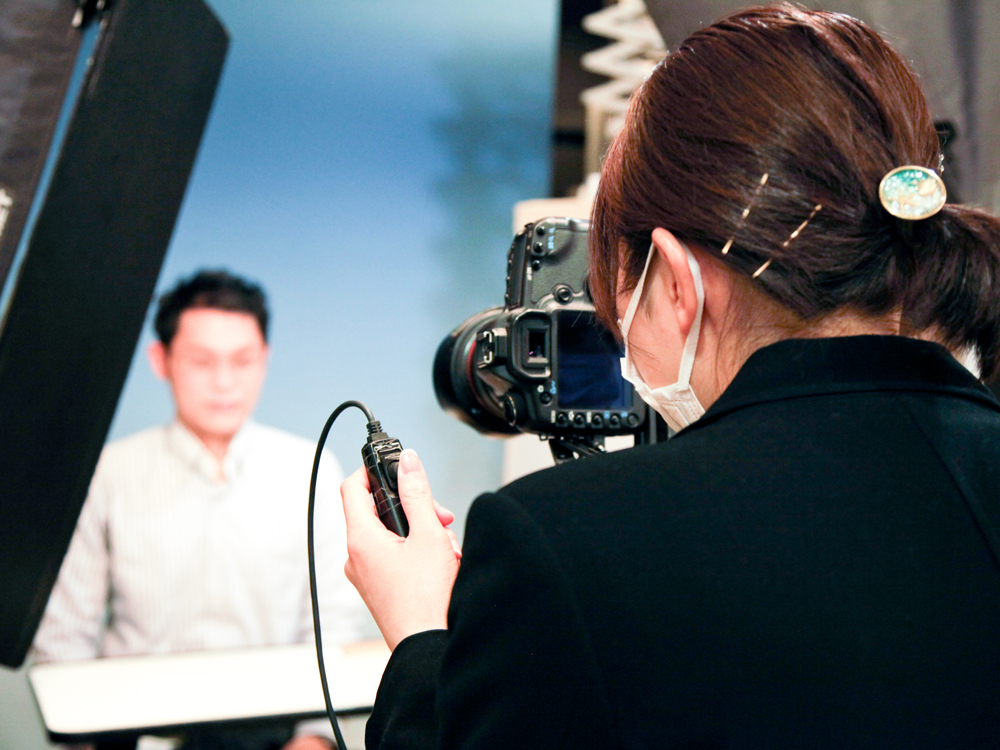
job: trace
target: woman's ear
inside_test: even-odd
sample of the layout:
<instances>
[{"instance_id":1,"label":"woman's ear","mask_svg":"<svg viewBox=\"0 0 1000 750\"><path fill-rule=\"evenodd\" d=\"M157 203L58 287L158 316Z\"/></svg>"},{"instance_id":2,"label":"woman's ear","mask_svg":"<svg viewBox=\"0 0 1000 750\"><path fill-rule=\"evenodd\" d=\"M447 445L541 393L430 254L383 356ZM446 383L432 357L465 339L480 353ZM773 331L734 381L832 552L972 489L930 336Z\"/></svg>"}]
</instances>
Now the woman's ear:
<instances>
[{"instance_id":1,"label":"woman's ear","mask_svg":"<svg viewBox=\"0 0 1000 750\"><path fill-rule=\"evenodd\" d=\"M652 234L652 240L659 256L669 267L673 279L670 289L670 302L674 307L681 333L686 337L695 320L698 309L698 300L694 276L689 263L688 252L684 246L672 233L663 228L655 228Z\"/></svg>"}]
</instances>

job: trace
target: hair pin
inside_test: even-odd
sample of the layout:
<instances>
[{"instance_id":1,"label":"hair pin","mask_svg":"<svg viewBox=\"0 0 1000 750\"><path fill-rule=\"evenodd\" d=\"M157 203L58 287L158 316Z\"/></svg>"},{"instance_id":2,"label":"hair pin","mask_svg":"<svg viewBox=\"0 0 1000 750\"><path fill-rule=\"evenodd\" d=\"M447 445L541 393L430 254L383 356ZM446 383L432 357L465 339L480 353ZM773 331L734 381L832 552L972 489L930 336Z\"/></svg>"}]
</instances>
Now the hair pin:
<instances>
[{"instance_id":1,"label":"hair pin","mask_svg":"<svg viewBox=\"0 0 1000 750\"><path fill-rule=\"evenodd\" d=\"M782 248L787 248L792 241L796 239L810 222L822 208L822 204L816 204L809 215L789 236L781 245ZM774 258L771 258L766 261L752 274L752 278L756 278L762 274L769 266Z\"/></svg>"},{"instance_id":2,"label":"hair pin","mask_svg":"<svg viewBox=\"0 0 1000 750\"><path fill-rule=\"evenodd\" d=\"M801 232L822 208L822 204L816 204L814 208L807 218L795 229L782 245L783 248L787 248L791 241L798 237Z\"/></svg>"},{"instance_id":3,"label":"hair pin","mask_svg":"<svg viewBox=\"0 0 1000 750\"><path fill-rule=\"evenodd\" d=\"M722 249L721 254L726 255L735 241L735 234L741 230L749 214L761 191L768 180L769 175L766 171L762 176L756 188L749 204L744 210L731 237L727 241Z\"/></svg>"},{"instance_id":4,"label":"hair pin","mask_svg":"<svg viewBox=\"0 0 1000 750\"><path fill-rule=\"evenodd\" d=\"M946 202L947 194L945 184L939 175L931 169L913 165L894 168L884 176L880 183L878 190L880 201L885 209L892 215L903 220L914 221L925 219L938 213Z\"/></svg>"},{"instance_id":5,"label":"hair pin","mask_svg":"<svg viewBox=\"0 0 1000 750\"><path fill-rule=\"evenodd\" d=\"M766 270L771 263L773 259L769 259L764 263L752 274L752 278L756 278Z\"/></svg>"}]
</instances>

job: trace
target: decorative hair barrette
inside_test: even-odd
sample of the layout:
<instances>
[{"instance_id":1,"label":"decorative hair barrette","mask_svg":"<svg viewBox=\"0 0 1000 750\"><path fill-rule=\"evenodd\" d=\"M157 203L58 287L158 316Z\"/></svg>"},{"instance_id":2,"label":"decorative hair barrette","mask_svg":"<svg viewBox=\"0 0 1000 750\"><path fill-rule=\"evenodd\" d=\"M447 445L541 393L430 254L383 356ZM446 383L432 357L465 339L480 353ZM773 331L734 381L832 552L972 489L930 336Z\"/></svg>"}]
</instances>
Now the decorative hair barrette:
<instances>
[{"instance_id":1,"label":"decorative hair barrette","mask_svg":"<svg viewBox=\"0 0 1000 750\"><path fill-rule=\"evenodd\" d=\"M936 172L928 168L912 165L906 165L892 170L885 175L879 185L879 197L883 206L891 215L904 220L913 221L925 219L939 212L946 202L947 194L944 182Z\"/></svg>"}]
</instances>

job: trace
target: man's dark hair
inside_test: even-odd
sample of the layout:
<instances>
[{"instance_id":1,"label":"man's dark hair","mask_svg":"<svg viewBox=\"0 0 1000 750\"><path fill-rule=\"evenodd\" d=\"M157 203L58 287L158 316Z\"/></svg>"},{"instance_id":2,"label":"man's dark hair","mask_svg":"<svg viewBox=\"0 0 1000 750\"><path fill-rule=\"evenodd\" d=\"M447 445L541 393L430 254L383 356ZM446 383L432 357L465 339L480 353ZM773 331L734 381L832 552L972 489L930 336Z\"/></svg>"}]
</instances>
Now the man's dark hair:
<instances>
[{"instance_id":1,"label":"man's dark hair","mask_svg":"<svg viewBox=\"0 0 1000 750\"><path fill-rule=\"evenodd\" d=\"M213 309L250 314L256 319L265 342L267 341L269 312L265 293L260 286L223 270L201 270L188 278L180 280L177 285L159 298L154 327L160 342L165 346L169 346L177 332L181 314L188 309Z\"/></svg>"}]
</instances>

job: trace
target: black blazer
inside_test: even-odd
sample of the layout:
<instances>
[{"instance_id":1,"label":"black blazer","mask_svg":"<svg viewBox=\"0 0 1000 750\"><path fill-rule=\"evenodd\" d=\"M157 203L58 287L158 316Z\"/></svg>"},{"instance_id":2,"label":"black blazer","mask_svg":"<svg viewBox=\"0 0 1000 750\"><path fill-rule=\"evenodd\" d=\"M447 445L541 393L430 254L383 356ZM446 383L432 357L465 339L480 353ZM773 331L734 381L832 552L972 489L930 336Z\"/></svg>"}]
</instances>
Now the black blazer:
<instances>
[{"instance_id":1,"label":"black blazer","mask_svg":"<svg viewBox=\"0 0 1000 750\"><path fill-rule=\"evenodd\" d=\"M468 517L464 554L449 613L449 629L412 635L397 647L386 670L367 732L367 748L403 748L968 748L1000 747L1000 544L1000 404L939 345L902 338L867 337L784 341L756 352L703 418L667 443L579 461L534 474L476 500Z\"/></svg>"}]
</instances>

